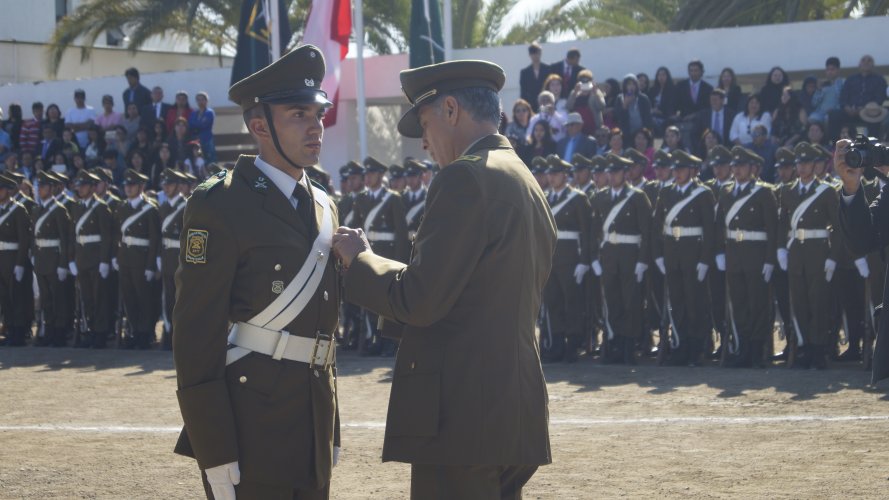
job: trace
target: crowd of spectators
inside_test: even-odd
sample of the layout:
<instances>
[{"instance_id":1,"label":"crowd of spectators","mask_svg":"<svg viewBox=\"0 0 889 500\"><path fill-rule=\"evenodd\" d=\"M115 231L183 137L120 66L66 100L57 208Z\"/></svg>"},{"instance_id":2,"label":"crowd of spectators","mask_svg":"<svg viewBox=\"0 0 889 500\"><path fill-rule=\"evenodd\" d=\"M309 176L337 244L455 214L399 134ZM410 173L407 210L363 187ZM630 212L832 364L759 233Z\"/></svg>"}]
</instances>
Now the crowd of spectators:
<instances>
[{"instance_id":1,"label":"crowd of spectators","mask_svg":"<svg viewBox=\"0 0 889 500\"><path fill-rule=\"evenodd\" d=\"M177 91L173 105L164 101L164 90L157 86L150 90L141 83L139 71L130 67L125 73L127 84L119 103L111 94L102 96L99 110L87 104L87 94L83 89L74 90L73 105L63 113L57 103L32 102L30 116L26 118L20 103L9 104L5 118L0 109L0 171L11 170L22 172L32 183L38 171L45 169L63 173L74 179L80 169L103 166L112 170L116 184L122 183L124 173L129 167L149 177L149 189L160 189L160 173L167 167L190 173L202 179L208 176L207 166L216 160L213 130L215 115L206 93L198 92L195 96L196 107L192 107L187 92Z\"/></svg>"},{"instance_id":2,"label":"crowd of spectators","mask_svg":"<svg viewBox=\"0 0 889 500\"><path fill-rule=\"evenodd\" d=\"M568 160L576 153L591 156L608 152L619 154L631 146L652 160L656 138L660 148L669 151L681 149L706 160L707 152L716 145L743 145L766 159L762 179L774 181L774 153L779 148L805 141L831 148L838 138L854 138L860 132L886 141L889 130L889 111L883 104L887 97L887 79L874 72L874 58L868 54L860 58L856 72L847 78L840 77L841 62L836 56L827 58L823 75L806 77L797 87L782 67L771 67L761 87L744 93L732 68L723 68L713 85L705 81L705 65L698 59L687 63L687 77L676 83L668 67L659 67L651 80L647 73L629 74L619 81L610 77L599 83L591 70L580 65L581 55L577 49L570 49L563 60L549 65L542 62L542 49L536 42L529 47L530 64L520 72L520 98L513 104L511 116L504 112L502 132L509 138L524 161L530 165L532 158L555 153ZM653 178L653 169L649 166L645 177Z\"/></svg>"}]
</instances>

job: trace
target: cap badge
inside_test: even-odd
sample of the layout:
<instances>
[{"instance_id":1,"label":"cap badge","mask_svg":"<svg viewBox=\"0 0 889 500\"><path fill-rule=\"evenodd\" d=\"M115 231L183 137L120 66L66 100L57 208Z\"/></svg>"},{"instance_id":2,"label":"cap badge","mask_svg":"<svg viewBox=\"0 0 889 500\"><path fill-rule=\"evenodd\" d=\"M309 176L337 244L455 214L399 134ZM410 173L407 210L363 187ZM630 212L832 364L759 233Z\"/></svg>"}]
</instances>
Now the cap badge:
<instances>
[{"instance_id":1,"label":"cap badge","mask_svg":"<svg viewBox=\"0 0 889 500\"><path fill-rule=\"evenodd\" d=\"M315 83L313 79L305 79L304 82L307 87L314 87L315 85Z\"/></svg>"}]
</instances>

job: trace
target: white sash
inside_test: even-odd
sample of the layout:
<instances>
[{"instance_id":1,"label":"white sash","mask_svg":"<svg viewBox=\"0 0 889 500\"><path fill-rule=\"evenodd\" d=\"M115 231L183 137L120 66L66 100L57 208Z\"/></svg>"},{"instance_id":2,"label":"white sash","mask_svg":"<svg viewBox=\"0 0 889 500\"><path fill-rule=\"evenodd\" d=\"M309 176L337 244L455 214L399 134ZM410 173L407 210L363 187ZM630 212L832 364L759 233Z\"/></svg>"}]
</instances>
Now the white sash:
<instances>
[{"instance_id":1,"label":"white sash","mask_svg":"<svg viewBox=\"0 0 889 500\"><path fill-rule=\"evenodd\" d=\"M735 201L728 211L725 218L725 225L727 229L730 222L737 214L743 207L752 196L760 189L760 185L754 185L751 190L749 194Z\"/></svg>"},{"instance_id":2,"label":"white sash","mask_svg":"<svg viewBox=\"0 0 889 500\"><path fill-rule=\"evenodd\" d=\"M414 206L407 212L406 217L406 221L408 225L410 225L419 212L425 207L426 200L424 199Z\"/></svg>"},{"instance_id":3,"label":"white sash","mask_svg":"<svg viewBox=\"0 0 889 500\"><path fill-rule=\"evenodd\" d=\"M186 204L183 198L176 207L174 211L166 216L162 224L161 233L165 231L174 220L178 214L182 211Z\"/></svg>"},{"instance_id":4,"label":"white sash","mask_svg":"<svg viewBox=\"0 0 889 500\"><path fill-rule=\"evenodd\" d=\"M823 192L830 187L828 184L821 184L815 188L815 193L800 203L800 204L795 210L792 216L791 223L791 230L795 232L800 219L808 209L820 195Z\"/></svg>"},{"instance_id":5,"label":"white sash","mask_svg":"<svg viewBox=\"0 0 889 500\"><path fill-rule=\"evenodd\" d=\"M343 222L343 225L348 227L350 225L354 218L355 208L354 210L354 206L346 216Z\"/></svg>"},{"instance_id":6,"label":"white sash","mask_svg":"<svg viewBox=\"0 0 889 500\"><path fill-rule=\"evenodd\" d=\"M377 215L386 202L390 197L392 193L390 191L386 191L383 197L379 203L369 212L365 221L364 222L364 231L369 232L372 224L375 220Z\"/></svg>"},{"instance_id":7,"label":"white sash","mask_svg":"<svg viewBox=\"0 0 889 500\"><path fill-rule=\"evenodd\" d=\"M148 212L153 206L147 201L143 200L144 204L139 211L128 217L123 223L121 227L121 234L125 234L127 229L137 220L144 214ZM129 204L129 201L125 202Z\"/></svg>"},{"instance_id":8,"label":"white sash","mask_svg":"<svg viewBox=\"0 0 889 500\"><path fill-rule=\"evenodd\" d=\"M578 191L569 189L569 193L565 200L564 200L555 206L550 209L554 218L572 199L578 195Z\"/></svg>"},{"instance_id":9,"label":"white sash","mask_svg":"<svg viewBox=\"0 0 889 500\"><path fill-rule=\"evenodd\" d=\"M99 203L99 200L93 200L93 204L78 220L75 230L75 236L79 235L80 231L87 220Z\"/></svg>"},{"instance_id":10,"label":"white sash","mask_svg":"<svg viewBox=\"0 0 889 500\"><path fill-rule=\"evenodd\" d=\"M34 236L38 235L42 226L45 222L48 217L58 206L57 202L53 201L49 206L48 210L40 216L35 224L34 229Z\"/></svg>"},{"instance_id":11,"label":"white sash","mask_svg":"<svg viewBox=\"0 0 889 500\"><path fill-rule=\"evenodd\" d=\"M665 229L670 228L674 219L678 216L679 212L699 195L709 189L705 187L699 186L694 189L690 195L676 203L666 215L664 225Z\"/></svg>"},{"instance_id":12,"label":"white sash","mask_svg":"<svg viewBox=\"0 0 889 500\"><path fill-rule=\"evenodd\" d=\"M614 206L613 206L605 220L602 227L603 239L607 236L610 227L619 213L635 192L633 189L629 189L628 195Z\"/></svg>"},{"instance_id":13,"label":"white sash","mask_svg":"<svg viewBox=\"0 0 889 500\"><path fill-rule=\"evenodd\" d=\"M11 206L8 212L1 217L0 218L0 225L2 225L11 215L16 209L19 205L18 201L12 200L11 202L10 200Z\"/></svg>"}]
</instances>

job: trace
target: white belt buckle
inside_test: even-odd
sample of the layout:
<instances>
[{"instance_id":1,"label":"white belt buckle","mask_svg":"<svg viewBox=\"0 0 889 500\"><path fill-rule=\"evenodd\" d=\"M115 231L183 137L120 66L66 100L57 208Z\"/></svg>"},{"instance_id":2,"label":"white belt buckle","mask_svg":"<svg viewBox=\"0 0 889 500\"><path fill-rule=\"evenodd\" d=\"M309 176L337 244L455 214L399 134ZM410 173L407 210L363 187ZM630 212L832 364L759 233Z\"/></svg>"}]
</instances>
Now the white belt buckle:
<instances>
[{"instance_id":1,"label":"white belt buckle","mask_svg":"<svg viewBox=\"0 0 889 500\"><path fill-rule=\"evenodd\" d=\"M740 230L739 229L736 233L735 241L739 243L744 241L744 232Z\"/></svg>"},{"instance_id":2,"label":"white belt buckle","mask_svg":"<svg viewBox=\"0 0 889 500\"><path fill-rule=\"evenodd\" d=\"M799 229L798 228L796 237L801 243L805 241L806 235L806 230L804 229Z\"/></svg>"},{"instance_id":3,"label":"white belt buckle","mask_svg":"<svg viewBox=\"0 0 889 500\"><path fill-rule=\"evenodd\" d=\"M617 242L617 235L615 232L611 232L608 236L608 242L611 244L616 244Z\"/></svg>"},{"instance_id":4,"label":"white belt buckle","mask_svg":"<svg viewBox=\"0 0 889 500\"><path fill-rule=\"evenodd\" d=\"M682 228L679 226L673 226L672 229L672 236L677 240L681 238L682 234Z\"/></svg>"},{"instance_id":5,"label":"white belt buckle","mask_svg":"<svg viewBox=\"0 0 889 500\"><path fill-rule=\"evenodd\" d=\"M319 331L317 331L311 358L309 362L309 368L314 369L320 366L323 370L327 370L330 365L330 357L332 345L334 345L331 335L323 334ZM327 341L327 346L326 351L323 356L323 364L319 365L316 362L321 341Z\"/></svg>"},{"instance_id":6,"label":"white belt buckle","mask_svg":"<svg viewBox=\"0 0 889 500\"><path fill-rule=\"evenodd\" d=\"M274 351L272 354L272 359L279 361L284 358L283 357L290 335L287 331L280 331L280 336L278 340Z\"/></svg>"}]
</instances>

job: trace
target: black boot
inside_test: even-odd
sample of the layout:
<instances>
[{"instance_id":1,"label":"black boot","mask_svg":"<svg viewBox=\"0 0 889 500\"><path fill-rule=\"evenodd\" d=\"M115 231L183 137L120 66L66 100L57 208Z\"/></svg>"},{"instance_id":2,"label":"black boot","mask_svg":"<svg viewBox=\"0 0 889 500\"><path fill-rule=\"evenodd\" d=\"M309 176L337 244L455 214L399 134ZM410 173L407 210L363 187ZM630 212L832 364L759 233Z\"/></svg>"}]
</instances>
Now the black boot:
<instances>
[{"instance_id":1,"label":"black boot","mask_svg":"<svg viewBox=\"0 0 889 500\"><path fill-rule=\"evenodd\" d=\"M107 332L94 332L92 339L92 348L97 349L103 349L106 347L106 343L108 335Z\"/></svg>"},{"instance_id":2,"label":"black boot","mask_svg":"<svg viewBox=\"0 0 889 500\"><path fill-rule=\"evenodd\" d=\"M563 360L566 363L574 363L578 361L579 357L579 350L581 342L579 337L575 336L571 336L566 339L566 346L564 355Z\"/></svg>"},{"instance_id":3,"label":"black boot","mask_svg":"<svg viewBox=\"0 0 889 500\"><path fill-rule=\"evenodd\" d=\"M857 342L850 342L846 351L837 357L837 361L844 362L857 362L862 360L862 356L860 347L858 346Z\"/></svg>"},{"instance_id":4,"label":"black boot","mask_svg":"<svg viewBox=\"0 0 889 500\"><path fill-rule=\"evenodd\" d=\"M794 369L809 369L811 366L812 357L810 352L812 347L808 345L804 345L802 346L796 346L794 350L792 362L788 362L788 367Z\"/></svg>"},{"instance_id":5,"label":"black boot","mask_svg":"<svg viewBox=\"0 0 889 500\"><path fill-rule=\"evenodd\" d=\"M826 351L828 350L823 346L819 345L820 346L811 346L811 350L812 358L811 362L811 366L817 370L825 370L828 368Z\"/></svg>"},{"instance_id":6,"label":"black boot","mask_svg":"<svg viewBox=\"0 0 889 500\"><path fill-rule=\"evenodd\" d=\"M165 351L172 351L172 332L164 329L162 336L161 349Z\"/></svg>"},{"instance_id":7,"label":"black boot","mask_svg":"<svg viewBox=\"0 0 889 500\"><path fill-rule=\"evenodd\" d=\"M635 347L635 343L633 339L625 339L624 343L623 356L623 363L627 365L637 365Z\"/></svg>"},{"instance_id":8,"label":"black boot","mask_svg":"<svg viewBox=\"0 0 889 500\"><path fill-rule=\"evenodd\" d=\"M760 368L767 368L771 363L771 355L766 351L767 339L757 339L751 342L751 363L753 367Z\"/></svg>"}]
</instances>

